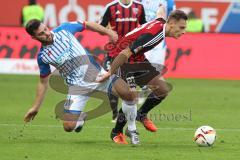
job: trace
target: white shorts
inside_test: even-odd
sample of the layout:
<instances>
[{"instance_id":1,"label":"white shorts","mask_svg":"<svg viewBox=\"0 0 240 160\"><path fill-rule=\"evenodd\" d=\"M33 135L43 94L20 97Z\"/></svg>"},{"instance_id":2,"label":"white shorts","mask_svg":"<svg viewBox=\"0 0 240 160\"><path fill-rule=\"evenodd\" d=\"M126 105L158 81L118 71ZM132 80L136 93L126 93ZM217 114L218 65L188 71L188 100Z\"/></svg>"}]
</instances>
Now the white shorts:
<instances>
[{"instance_id":1,"label":"white shorts","mask_svg":"<svg viewBox=\"0 0 240 160\"><path fill-rule=\"evenodd\" d=\"M84 86L70 86L69 89L69 93L67 97L67 99L64 105L64 111L65 113L80 114L84 109L87 102L89 98L88 94L92 93L95 90L104 92L108 94L112 92L112 87L113 83L119 78L115 75L113 75L106 81L102 83L89 83L88 87L86 82Z\"/></svg>"},{"instance_id":2,"label":"white shorts","mask_svg":"<svg viewBox=\"0 0 240 160\"><path fill-rule=\"evenodd\" d=\"M145 53L145 56L147 60L151 63L155 64L159 64L163 65L165 64L166 48L165 42L162 42L159 44L151 50Z\"/></svg>"}]
</instances>

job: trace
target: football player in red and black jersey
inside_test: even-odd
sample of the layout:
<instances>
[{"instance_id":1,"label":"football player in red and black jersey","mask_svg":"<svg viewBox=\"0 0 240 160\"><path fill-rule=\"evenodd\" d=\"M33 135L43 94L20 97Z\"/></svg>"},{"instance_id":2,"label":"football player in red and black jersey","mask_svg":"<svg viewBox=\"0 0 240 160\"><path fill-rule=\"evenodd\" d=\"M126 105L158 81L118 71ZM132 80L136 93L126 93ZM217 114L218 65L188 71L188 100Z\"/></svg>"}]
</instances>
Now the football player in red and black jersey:
<instances>
[{"instance_id":1,"label":"football player in red and black jersey","mask_svg":"<svg viewBox=\"0 0 240 160\"><path fill-rule=\"evenodd\" d=\"M106 8L101 21L100 22L101 26L107 27L109 24L111 28L112 29L117 32L118 36L118 41L121 41L122 37L140 25L146 23L144 7L141 3L135 0L115 0L110 3L106 5ZM107 70L109 70L110 65L113 60L118 54L120 52L115 52L115 51L111 49L107 49L109 47L105 47L106 49L108 52L105 60L104 67ZM117 108L118 102L118 98L113 95L109 95L110 104L113 112L113 122L115 122L117 117L118 112ZM111 43L108 45L112 46Z\"/></svg>"},{"instance_id":2,"label":"football player in red and black jersey","mask_svg":"<svg viewBox=\"0 0 240 160\"><path fill-rule=\"evenodd\" d=\"M171 13L166 21L161 18L156 19L145 24L137 28L125 35L122 39L117 45L114 51L119 53L112 63L110 69L106 74L102 75L102 79L98 81L100 82L104 81L116 72L119 67L121 67L121 71L127 73L123 73L126 77L123 78L128 78L128 74L129 75L134 78L135 83L138 85L148 85L152 90L152 92L142 106L138 111L138 118L144 125L148 130L153 131L157 131L152 128L153 123L147 117L148 112L153 108L159 104L167 95L169 91L169 88L166 82L162 79L162 75L165 70L164 68L156 66L148 62L145 58L144 53L150 50L162 41L163 41L165 37L172 37L177 39L185 33L187 16L184 12L179 10L176 10ZM120 140L126 138L122 134L124 125L126 124L126 119L124 115L120 109L117 122L111 133L111 137L114 142L118 143L122 141ZM138 74L142 72L146 74L140 74ZM145 73L149 71L149 75Z\"/></svg>"}]
</instances>

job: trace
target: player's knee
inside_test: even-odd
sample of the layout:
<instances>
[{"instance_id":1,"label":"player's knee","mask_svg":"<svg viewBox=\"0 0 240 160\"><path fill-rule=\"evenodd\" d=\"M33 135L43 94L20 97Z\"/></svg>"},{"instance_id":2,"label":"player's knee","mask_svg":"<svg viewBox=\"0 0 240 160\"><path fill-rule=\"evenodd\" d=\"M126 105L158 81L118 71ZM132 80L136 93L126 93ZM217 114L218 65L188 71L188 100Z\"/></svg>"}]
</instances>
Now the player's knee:
<instances>
[{"instance_id":1,"label":"player's knee","mask_svg":"<svg viewBox=\"0 0 240 160\"><path fill-rule=\"evenodd\" d=\"M64 131L68 132L72 132L74 130L75 126L75 124L73 122L65 121L63 124Z\"/></svg>"},{"instance_id":2,"label":"player's knee","mask_svg":"<svg viewBox=\"0 0 240 160\"><path fill-rule=\"evenodd\" d=\"M137 96L137 93L135 92L127 92L124 97L124 100L127 101L135 101Z\"/></svg>"},{"instance_id":3,"label":"player's knee","mask_svg":"<svg viewBox=\"0 0 240 160\"><path fill-rule=\"evenodd\" d=\"M168 95L169 91L167 90L162 90L158 91L155 91L154 93L156 96L161 98L162 99L166 98Z\"/></svg>"},{"instance_id":4,"label":"player's knee","mask_svg":"<svg viewBox=\"0 0 240 160\"><path fill-rule=\"evenodd\" d=\"M154 94L158 97L167 97L170 91L170 88L169 88L165 86L166 87L160 86L159 87L159 88L155 90L154 89Z\"/></svg>"}]
</instances>

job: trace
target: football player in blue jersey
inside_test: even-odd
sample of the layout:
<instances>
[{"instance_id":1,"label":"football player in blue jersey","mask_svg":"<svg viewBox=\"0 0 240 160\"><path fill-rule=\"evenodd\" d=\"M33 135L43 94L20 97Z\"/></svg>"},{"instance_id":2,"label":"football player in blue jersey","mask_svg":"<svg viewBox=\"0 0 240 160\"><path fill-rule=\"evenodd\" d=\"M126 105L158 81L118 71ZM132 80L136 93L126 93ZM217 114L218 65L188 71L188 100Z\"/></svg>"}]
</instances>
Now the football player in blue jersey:
<instances>
[{"instance_id":1,"label":"football player in blue jersey","mask_svg":"<svg viewBox=\"0 0 240 160\"><path fill-rule=\"evenodd\" d=\"M109 36L112 41L116 42L117 38L116 33L111 30L105 28L96 23L90 22L84 22L80 21L64 23L51 31L50 31L48 27L39 21L34 19L29 21L26 26L27 33L34 39L39 41L42 45L37 57L38 64L40 71L40 80L37 88L35 100L31 108L26 113L24 118L25 122L30 122L38 113L45 96L48 86L50 74L51 74L50 65L54 66L58 71L67 84L69 89L66 103L64 107L63 129L68 132L74 131L79 132L83 125L87 114L83 112L86 103L89 98L89 94L96 90L104 92L108 94L113 94L123 99L122 105L123 111L128 121L128 129L130 134L131 142L134 144L139 144L138 134L137 134L135 122L137 111L137 107L135 101L137 94L129 88L125 81L115 75L111 76L110 79L102 83L97 83L97 79L106 72L101 66L99 66L87 51L83 47L73 35L77 32L81 32L87 29L100 33L100 34ZM120 133L112 140L116 143L126 144L127 142L124 136Z\"/></svg>"}]
</instances>

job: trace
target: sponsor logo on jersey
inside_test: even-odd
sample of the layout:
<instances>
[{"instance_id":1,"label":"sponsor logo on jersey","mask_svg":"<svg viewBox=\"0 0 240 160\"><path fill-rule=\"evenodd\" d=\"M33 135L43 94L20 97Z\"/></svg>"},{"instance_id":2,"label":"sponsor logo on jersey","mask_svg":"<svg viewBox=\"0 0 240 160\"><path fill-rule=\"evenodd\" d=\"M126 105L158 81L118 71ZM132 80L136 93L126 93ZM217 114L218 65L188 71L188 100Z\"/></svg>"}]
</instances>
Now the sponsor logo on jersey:
<instances>
[{"instance_id":1,"label":"sponsor logo on jersey","mask_svg":"<svg viewBox=\"0 0 240 160\"><path fill-rule=\"evenodd\" d=\"M118 18L117 17L116 22L122 22L133 21L133 22L137 21L137 18L131 18L133 17L129 18Z\"/></svg>"},{"instance_id":2,"label":"sponsor logo on jersey","mask_svg":"<svg viewBox=\"0 0 240 160\"><path fill-rule=\"evenodd\" d=\"M138 8L134 8L132 9L134 14L138 14Z\"/></svg>"}]
</instances>

